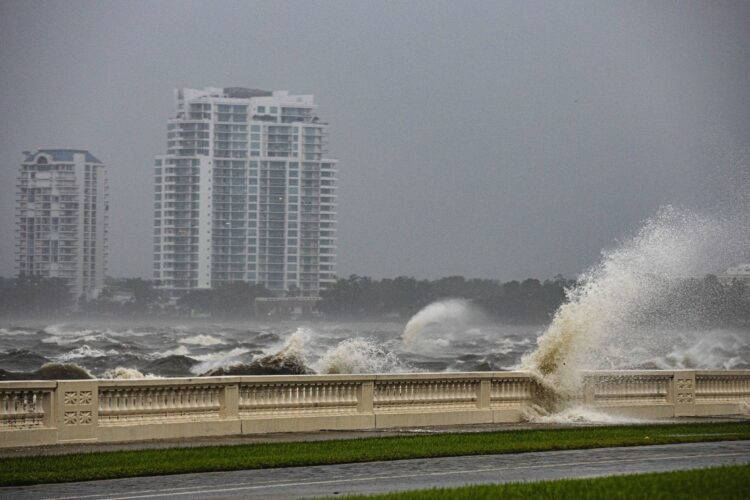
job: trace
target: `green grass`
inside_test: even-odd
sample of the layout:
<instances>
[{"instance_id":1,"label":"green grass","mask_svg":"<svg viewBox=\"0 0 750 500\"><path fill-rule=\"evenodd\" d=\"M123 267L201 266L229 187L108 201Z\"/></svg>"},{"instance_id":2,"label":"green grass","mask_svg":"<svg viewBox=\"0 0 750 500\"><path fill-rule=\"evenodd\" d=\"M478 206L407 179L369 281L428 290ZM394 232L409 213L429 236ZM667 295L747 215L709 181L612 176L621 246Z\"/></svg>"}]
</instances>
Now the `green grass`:
<instances>
[{"instance_id":1,"label":"green grass","mask_svg":"<svg viewBox=\"0 0 750 500\"><path fill-rule=\"evenodd\" d=\"M58 456L0 458L0 486L92 480L98 479L213 471L297 466L450 456L511 453L538 451L710 441L750 439L750 422L689 424L530 430L387 437L307 442L272 443L241 445L74 454Z\"/></svg>"},{"instance_id":2,"label":"green grass","mask_svg":"<svg viewBox=\"0 0 750 500\"><path fill-rule=\"evenodd\" d=\"M474 486L420 490L381 495L343 497L360 500L471 500L494 499L514 500L543 499L555 500L562 499L591 500L609 499L743 499L750 498L750 465L738 465L695 470L615 476L590 479L575 479Z\"/></svg>"}]
</instances>

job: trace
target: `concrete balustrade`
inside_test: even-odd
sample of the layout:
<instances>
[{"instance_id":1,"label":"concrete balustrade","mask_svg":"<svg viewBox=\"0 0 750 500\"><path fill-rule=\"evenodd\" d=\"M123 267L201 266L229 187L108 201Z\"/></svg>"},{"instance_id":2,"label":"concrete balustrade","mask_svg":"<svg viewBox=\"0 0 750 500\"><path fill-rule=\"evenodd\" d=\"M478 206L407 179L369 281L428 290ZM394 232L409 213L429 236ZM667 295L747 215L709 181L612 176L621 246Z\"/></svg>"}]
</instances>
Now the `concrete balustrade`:
<instances>
[{"instance_id":1,"label":"concrete balustrade","mask_svg":"<svg viewBox=\"0 0 750 500\"><path fill-rule=\"evenodd\" d=\"M172 379L0 382L0 447L37 445L70 442L110 442L173 438L342 429L359 429L511 422L521 421L527 407L537 401L543 392L531 376L522 372L480 372L476 373L436 373L369 375L324 375L190 378ZM584 404L604 412L648 419L692 415L723 415L746 413L750 407L750 370L722 371L598 371L585 373L582 394L574 404Z\"/></svg>"}]
</instances>

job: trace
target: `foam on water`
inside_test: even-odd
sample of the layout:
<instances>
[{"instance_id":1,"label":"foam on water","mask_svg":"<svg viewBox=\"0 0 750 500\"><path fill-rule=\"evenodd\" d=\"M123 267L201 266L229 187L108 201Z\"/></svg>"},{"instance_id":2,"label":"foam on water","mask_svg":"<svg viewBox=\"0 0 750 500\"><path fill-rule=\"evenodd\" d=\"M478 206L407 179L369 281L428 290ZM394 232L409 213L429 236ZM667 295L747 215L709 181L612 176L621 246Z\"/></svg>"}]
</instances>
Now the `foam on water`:
<instances>
[{"instance_id":1,"label":"foam on water","mask_svg":"<svg viewBox=\"0 0 750 500\"><path fill-rule=\"evenodd\" d=\"M390 373L407 371L405 366L395 353L373 339L361 338L353 338L341 341L333 348L327 351L323 355L313 367L317 373L332 374Z\"/></svg>"},{"instance_id":2,"label":"foam on water","mask_svg":"<svg viewBox=\"0 0 750 500\"><path fill-rule=\"evenodd\" d=\"M648 423L648 420L608 414L582 405L577 405L565 408L559 411L550 413L543 408L537 405L532 405L524 411L524 419L530 422L539 423L566 424L578 424L582 423L601 424L639 424Z\"/></svg>"},{"instance_id":3,"label":"foam on water","mask_svg":"<svg viewBox=\"0 0 750 500\"><path fill-rule=\"evenodd\" d=\"M245 355L250 351L246 348L237 347L227 351L222 351L198 355L190 355L191 358L201 362L191 367L191 372L197 374L201 374L213 369L221 367L229 367L245 360Z\"/></svg>"},{"instance_id":4,"label":"foam on water","mask_svg":"<svg viewBox=\"0 0 750 500\"><path fill-rule=\"evenodd\" d=\"M182 344L205 346L221 345L226 343L218 338L211 335L201 334L196 335L179 339L178 342Z\"/></svg>"},{"instance_id":5,"label":"foam on water","mask_svg":"<svg viewBox=\"0 0 750 500\"><path fill-rule=\"evenodd\" d=\"M115 355L119 353L114 350L105 351L103 350L92 348L86 344L84 344L79 347L56 357L56 361L68 361L81 358L95 358L104 357L110 355Z\"/></svg>"},{"instance_id":6,"label":"foam on water","mask_svg":"<svg viewBox=\"0 0 750 500\"><path fill-rule=\"evenodd\" d=\"M189 348L183 345L174 348L159 352L155 352L151 357L156 358L161 358L178 355L179 356L188 356L193 357L190 352Z\"/></svg>"},{"instance_id":7,"label":"foam on water","mask_svg":"<svg viewBox=\"0 0 750 500\"><path fill-rule=\"evenodd\" d=\"M88 329L84 329L80 330L75 328L71 328L64 324L54 324L48 326L43 329L44 332L50 335L57 336L70 336L79 337L94 334L95 330Z\"/></svg>"},{"instance_id":8,"label":"foam on water","mask_svg":"<svg viewBox=\"0 0 750 500\"><path fill-rule=\"evenodd\" d=\"M112 369L108 369L102 374L101 378L108 379L118 379L129 380L151 378L156 378L152 376L154 375L148 376L145 375L137 369L118 366Z\"/></svg>"},{"instance_id":9,"label":"foam on water","mask_svg":"<svg viewBox=\"0 0 750 500\"><path fill-rule=\"evenodd\" d=\"M742 356L750 352L750 346L747 335L741 335L737 332L715 330L710 331L686 344L676 345L666 355L653 358L654 365L660 369L745 369L750 368L750 364L746 358Z\"/></svg>"},{"instance_id":10,"label":"foam on water","mask_svg":"<svg viewBox=\"0 0 750 500\"><path fill-rule=\"evenodd\" d=\"M7 337L23 335L27 335L30 333L26 330L12 329L0 328L0 337L4 337L3 336Z\"/></svg>"}]
</instances>

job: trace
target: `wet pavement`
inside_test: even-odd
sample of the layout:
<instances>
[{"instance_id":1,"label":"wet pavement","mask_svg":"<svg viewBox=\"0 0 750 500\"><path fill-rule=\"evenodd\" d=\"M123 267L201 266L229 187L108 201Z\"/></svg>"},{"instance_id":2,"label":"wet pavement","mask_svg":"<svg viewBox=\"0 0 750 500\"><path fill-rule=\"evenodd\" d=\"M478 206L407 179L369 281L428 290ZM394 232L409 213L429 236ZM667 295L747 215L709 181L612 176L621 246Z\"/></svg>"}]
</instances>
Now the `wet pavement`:
<instances>
[{"instance_id":1,"label":"wet pavement","mask_svg":"<svg viewBox=\"0 0 750 500\"><path fill-rule=\"evenodd\" d=\"M9 488L0 488L0 498L17 499L65 498L70 499L84 498L92 500L107 498L131 499L154 498L245 498L280 499L389 492L426 488L570 478L594 477L611 475L693 469L723 465L750 463L750 441L721 441L717 442L576 450L404 460L334 465L160 476Z\"/></svg>"}]
</instances>

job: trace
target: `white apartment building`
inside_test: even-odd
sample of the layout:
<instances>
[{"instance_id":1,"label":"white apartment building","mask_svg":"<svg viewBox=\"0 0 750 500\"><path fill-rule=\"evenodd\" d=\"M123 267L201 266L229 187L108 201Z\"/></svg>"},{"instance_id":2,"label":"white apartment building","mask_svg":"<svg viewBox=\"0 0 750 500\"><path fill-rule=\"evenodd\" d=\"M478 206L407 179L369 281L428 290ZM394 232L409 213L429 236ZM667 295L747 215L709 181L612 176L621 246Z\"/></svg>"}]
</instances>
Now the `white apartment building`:
<instances>
[{"instance_id":1,"label":"white apartment building","mask_svg":"<svg viewBox=\"0 0 750 500\"><path fill-rule=\"evenodd\" d=\"M725 273L718 275L718 279L725 284L730 285L734 281L738 281L750 286L750 263L740 263L738 265L728 268ZM750 290L748 290L749 294Z\"/></svg>"},{"instance_id":2,"label":"white apartment building","mask_svg":"<svg viewBox=\"0 0 750 500\"><path fill-rule=\"evenodd\" d=\"M86 150L60 149L42 149L34 153L24 152L25 158L21 165L18 178L16 205L16 270L19 275L36 275L51 278L62 278L67 281L74 299L84 296L88 300L96 297L102 288L107 264L108 190L106 166Z\"/></svg>"},{"instance_id":3,"label":"white apartment building","mask_svg":"<svg viewBox=\"0 0 750 500\"><path fill-rule=\"evenodd\" d=\"M154 244L154 277L174 298L191 289L211 288L238 281L262 284L279 296L289 292L305 296L317 296L319 291L336 280L336 206L337 160L327 158L326 142L328 125L318 119L313 95L291 95L285 91L267 91L242 88L183 89L175 90L176 116L168 121L167 152L155 157Z\"/></svg>"}]
</instances>

